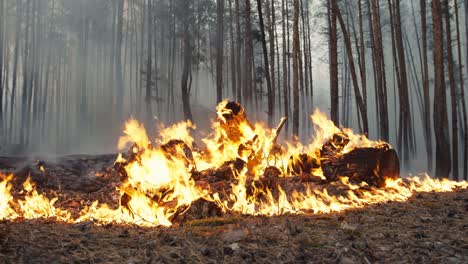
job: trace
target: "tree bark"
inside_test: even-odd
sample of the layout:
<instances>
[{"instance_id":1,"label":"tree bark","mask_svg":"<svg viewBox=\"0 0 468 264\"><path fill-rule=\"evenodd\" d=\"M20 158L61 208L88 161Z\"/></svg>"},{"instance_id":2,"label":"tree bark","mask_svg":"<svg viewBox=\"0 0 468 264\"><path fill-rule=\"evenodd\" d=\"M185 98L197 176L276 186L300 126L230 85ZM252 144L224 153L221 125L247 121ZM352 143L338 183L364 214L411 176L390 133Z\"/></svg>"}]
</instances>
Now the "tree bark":
<instances>
[{"instance_id":1,"label":"tree bark","mask_svg":"<svg viewBox=\"0 0 468 264\"><path fill-rule=\"evenodd\" d=\"M432 7L433 31L434 53L433 51L434 64L434 76L435 80L434 97L434 101L433 105L434 109L433 117L434 121L434 130L436 141L436 163L435 176L439 178L448 178L451 167L451 158L448 125L447 107L445 87L444 69L443 50L443 36L442 21L441 17L442 11L440 0L432 0Z\"/></svg>"},{"instance_id":2,"label":"tree bark","mask_svg":"<svg viewBox=\"0 0 468 264\"><path fill-rule=\"evenodd\" d=\"M378 8L376 0L371 0L371 5L372 13L371 11L372 21L373 43L375 53L376 75L377 84L376 91L379 106L378 108L379 116L380 132L380 136L383 140L388 141L389 137L388 110L386 96L387 98L384 82L385 82L383 64L384 62L383 57L382 42L380 19Z\"/></svg>"},{"instance_id":3,"label":"tree bark","mask_svg":"<svg viewBox=\"0 0 468 264\"><path fill-rule=\"evenodd\" d=\"M423 86L424 108L424 132L425 138L428 169L428 173L432 172L433 157L432 142L431 120L430 117L430 106L429 83L429 75L427 43L427 34L426 11L426 0L420 0L421 28L422 36L422 40L423 72Z\"/></svg>"},{"instance_id":4,"label":"tree bark","mask_svg":"<svg viewBox=\"0 0 468 264\"><path fill-rule=\"evenodd\" d=\"M449 0L444 0L444 6L446 34L447 61L450 88L451 106L451 115L452 137L452 176L456 181L459 177L458 172L458 126L457 96L455 79L454 70L454 63L452 45L451 25L450 16L450 11Z\"/></svg>"},{"instance_id":5,"label":"tree bark","mask_svg":"<svg viewBox=\"0 0 468 264\"><path fill-rule=\"evenodd\" d=\"M336 13L332 11L333 0L328 0L327 4L329 43L329 63L330 71L329 69L330 81L330 89L331 107L330 111L331 119L334 122L336 126L339 126L339 101L338 78L338 59L337 55L338 51L337 36Z\"/></svg>"}]
</instances>

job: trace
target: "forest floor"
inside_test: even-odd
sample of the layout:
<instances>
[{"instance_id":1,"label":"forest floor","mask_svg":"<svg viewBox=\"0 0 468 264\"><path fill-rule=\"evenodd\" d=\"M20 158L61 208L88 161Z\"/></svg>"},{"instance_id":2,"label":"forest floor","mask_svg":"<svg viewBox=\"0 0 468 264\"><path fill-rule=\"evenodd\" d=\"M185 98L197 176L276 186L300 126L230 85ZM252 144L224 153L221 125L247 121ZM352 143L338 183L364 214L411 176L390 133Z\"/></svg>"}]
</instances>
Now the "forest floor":
<instances>
[{"instance_id":1,"label":"forest floor","mask_svg":"<svg viewBox=\"0 0 468 264\"><path fill-rule=\"evenodd\" d=\"M259 217L234 215L182 221L171 227L144 228L139 226L110 224L102 226L89 222L74 224L58 223L48 219L5 221L0 221L0 263L199 263L249 263L253 262L266 263L462 263L468 263L468 189L447 193L417 193L406 202L392 202L338 213L309 215L289 215L273 217ZM20 179L24 173L32 173L33 167L44 165L51 175L56 171L89 179L98 171L112 163L113 156L102 156L95 159L74 157L56 160L54 164L61 164L62 168L32 159L26 160L6 158L0 158L0 169L4 172L15 171ZM75 185L49 177L41 186L53 186L59 184L72 191ZM104 185L105 180L96 180L90 186ZM73 175L73 170L79 163L82 168ZM67 202L57 202L65 206Z\"/></svg>"}]
</instances>

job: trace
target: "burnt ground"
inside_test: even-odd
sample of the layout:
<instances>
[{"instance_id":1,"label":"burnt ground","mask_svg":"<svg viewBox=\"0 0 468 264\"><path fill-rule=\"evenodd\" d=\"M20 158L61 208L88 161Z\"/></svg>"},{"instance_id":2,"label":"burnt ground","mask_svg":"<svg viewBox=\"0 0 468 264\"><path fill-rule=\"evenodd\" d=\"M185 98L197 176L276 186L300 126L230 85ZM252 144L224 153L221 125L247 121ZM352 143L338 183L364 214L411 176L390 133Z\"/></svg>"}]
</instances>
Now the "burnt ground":
<instances>
[{"instance_id":1,"label":"burnt ground","mask_svg":"<svg viewBox=\"0 0 468 264\"><path fill-rule=\"evenodd\" d=\"M183 221L172 227L143 228L136 226L107 225L102 226L89 222L77 224L57 223L51 220L0 221L0 263L194 263L246 263L256 262L265 263L417 263L468 263L468 189L448 193L416 193L407 203L392 202L344 212L331 214L269 217L257 217L236 215ZM83 179L94 181L94 185L105 186L107 180L92 176L112 163L113 157L109 156L93 159L75 156L56 160L54 164L33 159L28 161L13 159L0 158L0 165L3 172L14 171L22 177L21 172L27 171L34 175L37 166L45 165L51 179L54 171L69 175L84 183ZM52 187L58 184L73 193L73 183L58 178L54 180L46 180L42 185Z\"/></svg>"}]
</instances>

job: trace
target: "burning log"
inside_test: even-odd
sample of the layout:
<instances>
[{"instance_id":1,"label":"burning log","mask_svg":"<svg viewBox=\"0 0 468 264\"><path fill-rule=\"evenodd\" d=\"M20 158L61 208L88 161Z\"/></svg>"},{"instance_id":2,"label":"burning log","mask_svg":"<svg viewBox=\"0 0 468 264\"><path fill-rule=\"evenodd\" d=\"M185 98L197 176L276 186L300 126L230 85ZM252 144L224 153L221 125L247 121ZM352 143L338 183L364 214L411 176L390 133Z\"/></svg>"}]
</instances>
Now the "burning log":
<instances>
[{"instance_id":1,"label":"burning log","mask_svg":"<svg viewBox=\"0 0 468 264\"><path fill-rule=\"evenodd\" d=\"M363 181L373 186L383 187L387 178L395 179L399 177L399 160L395 150L391 149L387 143L382 143L375 147L356 148L347 153L342 153L344 149L349 142L347 135L343 133L337 133L327 142L323 146L321 150L321 167L324 175L328 181L335 181L341 176L349 177L352 180L359 182Z\"/></svg>"},{"instance_id":2,"label":"burning log","mask_svg":"<svg viewBox=\"0 0 468 264\"><path fill-rule=\"evenodd\" d=\"M325 142L320 151L320 155L322 159L328 158L334 156L339 153L343 151L346 146L350 141L348 135L342 132L338 133L336 133L326 142Z\"/></svg>"},{"instance_id":3,"label":"burning log","mask_svg":"<svg viewBox=\"0 0 468 264\"><path fill-rule=\"evenodd\" d=\"M322 163L323 173L328 180L335 180L340 176L345 176L358 182L363 181L373 186L384 187L385 180L389 178L394 179L399 177L399 162L395 150L382 148L357 148L346 154L330 158Z\"/></svg>"},{"instance_id":4,"label":"burning log","mask_svg":"<svg viewBox=\"0 0 468 264\"><path fill-rule=\"evenodd\" d=\"M72 219L100 219L103 223L114 222L136 223L144 225L168 225L193 219L223 215L230 212L254 215L270 215L301 212L322 212L339 211L363 204L373 204L383 198L388 200L386 190L410 187L410 182L398 181L377 192L376 187L383 187L387 179L399 177L399 162L396 152L386 143L375 141L354 134L349 130L339 130L320 113L311 119L321 130L316 135L329 135L335 132L322 146L303 147L299 145L286 148L276 141L285 121L283 117L275 129L271 130L257 125L253 128L240 105L232 102L223 102L218 107L218 123L214 124L215 133L204 139L206 149L191 148L194 144L187 125L175 126L161 133L162 145L149 143L143 130L136 132L143 138L129 137L134 144L127 153L121 154L110 168L113 158L101 169L93 172L90 180L88 171L82 164L102 163L81 158L67 161L67 170L54 169L52 163L42 162L33 163L34 168L27 166L17 176L23 179L30 175L32 180L37 181L40 191L57 174L57 189L69 191L69 195L58 197L63 200L55 208L82 208L72 210L77 214ZM44 199L45 209L41 216L50 217L55 198ZM24 185L27 192L21 193L20 188L12 188L22 200L30 194L38 196L31 191L30 185ZM75 195L78 191L81 197L93 197L93 201L103 201L104 205L85 200L75 201ZM62 211L56 209L54 217L61 217ZM181 133L171 132L175 129L187 129ZM10 187L4 184L3 188L8 192ZM296 151L300 147L308 151ZM143 126L132 124L139 129ZM13 203L12 207L23 204ZM451 184L452 189L459 185ZM398 193L395 198L402 199ZM340 178L345 175L349 180ZM170 135L179 135L171 139ZM317 142L323 138L317 137ZM72 180L77 184L71 185Z\"/></svg>"},{"instance_id":5,"label":"burning log","mask_svg":"<svg viewBox=\"0 0 468 264\"><path fill-rule=\"evenodd\" d=\"M328 141L324 143L321 149L314 155L306 153L296 154L291 156L288 163L288 173L292 175L309 175L314 178L314 172L318 172L320 169L328 182L335 181L342 177L347 177L352 180L358 182L365 182L370 185L379 187L383 187L387 178L395 179L399 177L399 161L396 152L386 143L381 143L373 147L367 147L357 148L345 153L345 149L348 145L350 141L348 135L343 132L339 132L334 134Z\"/></svg>"},{"instance_id":6,"label":"burning log","mask_svg":"<svg viewBox=\"0 0 468 264\"><path fill-rule=\"evenodd\" d=\"M300 175L303 173L313 173L313 171L319 169L320 167L320 161L318 160L314 157L306 153L300 153L302 154L292 155L290 158L288 162L288 173L294 175Z\"/></svg>"},{"instance_id":7,"label":"burning log","mask_svg":"<svg viewBox=\"0 0 468 264\"><path fill-rule=\"evenodd\" d=\"M278 158L284 162L287 155L281 144L275 143L286 119L282 118L277 126L272 132L271 137L265 138L253 128L240 104L233 102L224 101L217 106L218 122L218 129L215 140L218 146L219 153L200 150L193 150L182 139L171 139L156 149L151 144L146 148L140 148L133 146L126 155L126 159L121 163L116 162L123 176L126 176L125 166L130 163L139 162L144 151L163 151L167 160L182 160L196 187L218 197L221 201L225 201L228 207L234 202L232 197L245 193L249 200L261 201L273 197L278 200L281 195L302 192L308 188L320 190L328 186L332 186L344 194L348 190L345 183L343 190L335 186L340 186L339 177L345 176L355 182L366 182L369 186L383 187L386 179L399 177L399 162L396 153L388 144L380 142L373 142L369 145L356 143L356 136L342 131L334 134L321 148L304 153L292 153L287 163L287 167L273 166L264 159ZM165 199L174 194L173 188L160 188L157 193L145 194L148 198L157 203L159 207L170 208L177 208L171 219L182 218L186 210L198 211L205 210L209 216L219 214L219 208L215 210L215 203L210 199L201 196L193 200L193 209L188 205L178 207L178 198ZM235 158L231 156L220 165L200 171L197 168L194 154L202 158L206 155L222 155L225 147L236 149ZM124 194L121 200L121 206L129 209L130 194ZM210 156L209 160L218 157ZM239 188L244 191L239 192Z\"/></svg>"},{"instance_id":8,"label":"burning log","mask_svg":"<svg viewBox=\"0 0 468 264\"><path fill-rule=\"evenodd\" d=\"M285 124L287 120L287 118L286 117L282 117L279 124L278 125L275 129L274 132L274 137L272 141L273 144L276 144L277 139L281 130Z\"/></svg>"},{"instance_id":9,"label":"burning log","mask_svg":"<svg viewBox=\"0 0 468 264\"><path fill-rule=\"evenodd\" d=\"M242 128L246 126L253 128L247 118L243 108L239 103L228 101L224 101L217 106L218 120L220 124L221 129L225 130L226 138L221 139L234 142L240 142L244 135Z\"/></svg>"},{"instance_id":10,"label":"burning log","mask_svg":"<svg viewBox=\"0 0 468 264\"><path fill-rule=\"evenodd\" d=\"M235 160L226 162L218 168L210 169L202 171L196 171L192 173L192 178L196 180L196 181L201 180L207 180L208 182L227 181L233 181L235 174L240 172L245 166L246 162L239 158Z\"/></svg>"},{"instance_id":11,"label":"burning log","mask_svg":"<svg viewBox=\"0 0 468 264\"><path fill-rule=\"evenodd\" d=\"M166 153L168 158L170 159L172 158L184 160L186 167L190 167L190 170L196 169L195 166L192 149L183 141L178 139L173 139L164 144L160 146L161 150L162 150Z\"/></svg>"}]
</instances>

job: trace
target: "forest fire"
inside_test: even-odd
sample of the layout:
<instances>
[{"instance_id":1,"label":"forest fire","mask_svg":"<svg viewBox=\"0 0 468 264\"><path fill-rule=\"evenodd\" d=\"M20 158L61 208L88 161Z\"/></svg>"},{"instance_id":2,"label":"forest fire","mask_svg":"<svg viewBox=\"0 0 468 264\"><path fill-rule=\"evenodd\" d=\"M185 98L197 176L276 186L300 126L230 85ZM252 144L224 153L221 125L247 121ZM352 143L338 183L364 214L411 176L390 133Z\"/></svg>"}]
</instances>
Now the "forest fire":
<instances>
[{"instance_id":1,"label":"forest fire","mask_svg":"<svg viewBox=\"0 0 468 264\"><path fill-rule=\"evenodd\" d=\"M321 113L317 110L311 118L317 129L313 139L307 146L296 142L277 143L277 139L284 122L284 118L274 130L259 124L250 124L240 104L224 101L217 106L217 120L212 124L213 132L201 140L206 147L200 149L189 131L196 127L189 122L182 122L169 127L161 127L157 140L150 140L143 126L135 120L129 120L126 124L123 137L119 141L119 148L125 148L129 142L133 144L128 152L118 156L112 169L119 177L117 188L120 196L118 205L95 202L74 214L61 206L54 206L59 198L47 196L39 193L28 177L19 191L14 191L11 182L15 175L3 175L0 184L0 218L9 220L46 218L69 223L87 222L136 224L143 226L172 226L197 203L203 203L205 207L219 215L230 213L270 216L285 214L303 214L336 212L391 201L405 201L416 192L446 192L468 187L468 183L422 177L400 178L398 158L389 144L379 141L371 141L364 136L355 134L349 129L339 129ZM40 172L47 171L40 164Z\"/></svg>"}]
</instances>

